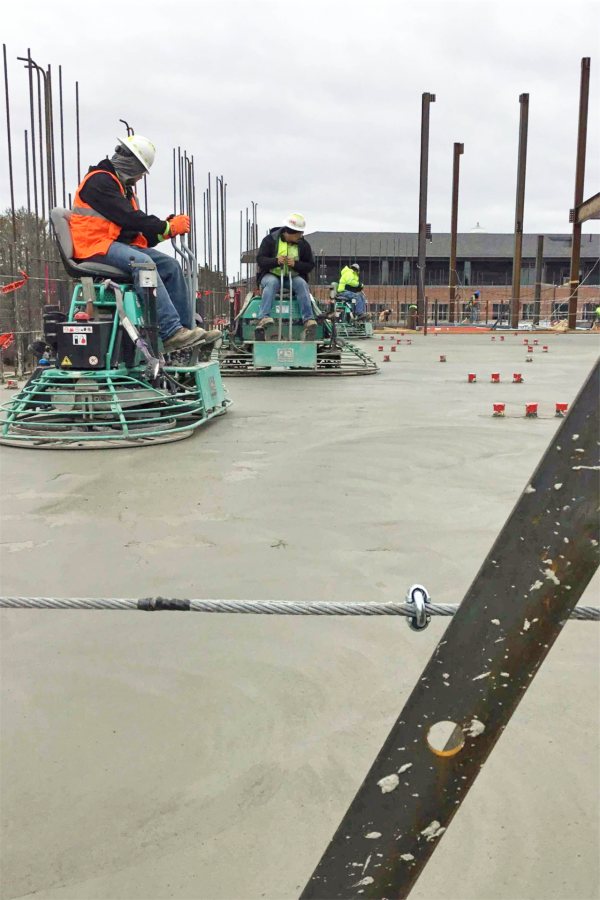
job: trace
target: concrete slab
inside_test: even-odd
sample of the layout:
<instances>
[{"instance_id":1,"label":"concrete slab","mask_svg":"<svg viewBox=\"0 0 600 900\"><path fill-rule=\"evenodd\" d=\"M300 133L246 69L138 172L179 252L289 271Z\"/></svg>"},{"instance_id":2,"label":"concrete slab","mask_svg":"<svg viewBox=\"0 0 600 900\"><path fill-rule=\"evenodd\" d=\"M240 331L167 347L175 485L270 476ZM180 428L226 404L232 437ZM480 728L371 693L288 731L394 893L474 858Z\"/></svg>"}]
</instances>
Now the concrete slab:
<instances>
[{"instance_id":1,"label":"concrete slab","mask_svg":"<svg viewBox=\"0 0 600 900\"><path fill-rule=\"evenodd\" d=\"M553 418L555 401L571 402L599 350L598 336L545 336L526 365L522 338L480 336L418 337L399 347L375 378L229 379L234 409L186 442L141 450L74 453L0 448L3 508L1 593L5 595L146 596L359 600L400 600L409 584L421 580L439 602L459 602L560 420ZM446 626L439 618L420 636L399 620L341 620L94 612L4 611L0 616L2 647L1 759L2 898L48 900L211 900L297 897ZM599 700L598 627L590 623L568 624L411 896L419 900L554 900L598 898ZM525 401L539 401L541 419L522 417ZM494 400L507 402L507 419L490 417ZM581 602L598 603L597 577ZM525 385L509 384L513 371L523 371ZM501 385L489 384L490 372L501 371ZM478 372L478 384L467 385L467 371ZM377 340L363 343L376 356Z\"/></svg>"}]
</instances>

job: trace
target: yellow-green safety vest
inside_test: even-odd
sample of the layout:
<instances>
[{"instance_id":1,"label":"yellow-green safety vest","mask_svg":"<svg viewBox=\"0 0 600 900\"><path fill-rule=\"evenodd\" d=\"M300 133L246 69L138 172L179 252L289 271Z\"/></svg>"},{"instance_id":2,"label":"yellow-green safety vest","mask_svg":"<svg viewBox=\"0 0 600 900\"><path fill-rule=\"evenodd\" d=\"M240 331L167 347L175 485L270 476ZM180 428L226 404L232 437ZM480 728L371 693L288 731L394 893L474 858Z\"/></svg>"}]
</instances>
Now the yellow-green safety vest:
<instances>
[{"instance_id":1,"label":"yellow-green safety vest","mask_svg":"<svg viewBox=\"0 0 600 900\"><path fill-rule=\"evenodd\" d=\"M294 243L289 243L279 238L276 257L283 256L294 258L292 259L299 260L299 252L298 245ZM278 265L269 271L277 277L281 276L282 267ZM292 275L296 274L293 268L289 270Z\"/></svg>"},{"instance_id":2,"label":"yellow-green safety vest","mask_svg":"<svg viewBox=\"0 0 600 900\"><path fill-rule=\"evenodd\" d=\"M342 269L337 289L338 293L342 292L348 287L351 289L358 289L360 282L359 274L355 270L348 266L347 266Z\"/></svg>"}]
</instances>

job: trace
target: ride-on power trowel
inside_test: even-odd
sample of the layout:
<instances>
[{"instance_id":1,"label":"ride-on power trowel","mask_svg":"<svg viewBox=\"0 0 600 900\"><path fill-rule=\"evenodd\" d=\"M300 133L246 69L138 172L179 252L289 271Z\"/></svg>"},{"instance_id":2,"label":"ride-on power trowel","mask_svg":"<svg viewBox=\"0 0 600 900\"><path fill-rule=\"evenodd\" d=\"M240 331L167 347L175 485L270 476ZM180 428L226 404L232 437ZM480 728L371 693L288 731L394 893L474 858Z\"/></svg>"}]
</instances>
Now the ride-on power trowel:
<instances>
[{"instance_id":1,"label":"ride-on power trowel","mask_svg":"<svg viewBox=\"0 0 600 900\"><path fill-rule=\"evenodd\" d=\"M39 363L20 393L0 408L0 443L33 448L86 449L142 446L187 438L199 427L227 410L230 403L223 388L218 362L210 360L215 344L199 344L165 355L159 338L156 319L156 269L152 260L138 266L143 301L134 290L131 274L95 261L75 263L69 224L70 211L58 207L51 212L51 221L67 274L78 279L67 316L54 306L45 307L43 317L43 339L32 345ZM184 270L192 298L197 262L185 244L177 250L183 258Z\"/></svg>"},{"instance_id":2,"label":"ride-on power trowel","mask_svg":"<svg viewBox=\"0 0 600 900\"><path fill-rule=\"evenodd\" d=\"M304 330L299 304L293 295L291 271L281 270L280 285L271 312L274 324L264 329L258 328L261 297L258 291L250 291L240 312L235 317L232 304L229 324L224 331L223 342L217 353L223 374L236 376L277 374L314 375L348 375L373 374L380 371L374 361L360 349L340 339L337 332L335 320L320 311L315 301L311 298L316 327L310 335Z\"/></svg>"},{"instance_id":3,"label":"ride-on power trowel","mask_svg":"<svg viewBox=\"0 0 600 900\"><path fill-rule=\"evenodd\" d=\"M345 338L364 339L368 339L373 337L373 324L365 317L357 317L353 305L352 301L345 297L338 295L338 282L332 282L330 288L330 296L336 315L337 330L340 336Z\"/></svg>"}]
</instances>

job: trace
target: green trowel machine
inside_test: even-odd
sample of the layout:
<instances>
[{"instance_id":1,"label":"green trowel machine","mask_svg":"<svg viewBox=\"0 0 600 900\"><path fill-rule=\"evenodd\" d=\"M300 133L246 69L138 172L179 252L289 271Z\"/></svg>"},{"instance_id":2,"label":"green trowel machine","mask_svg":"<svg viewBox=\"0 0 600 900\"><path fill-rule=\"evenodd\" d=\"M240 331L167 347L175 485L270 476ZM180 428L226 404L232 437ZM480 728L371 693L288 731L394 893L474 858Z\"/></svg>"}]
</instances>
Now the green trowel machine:
<instances>
[{"instance_id":1,"label":"green trowel machine","mask_svg":"<svg viewBox=\"0 0 600 900\"><path fill-rule=\"evenodd\" d=\"M32 345L39 363L28 381L15 397L0 407L0 444L41 449L96 449L146 446L190 437L197 428L227 411L230 402L223 388L218 362L210 360L216 344L198 344L165 356L157 330L155 297L157 273L152 260L138 267L142 300L134 290L131 274L98 262L74 262L68 209L56 208L51 211L51 221L67 274L78 279L67 316L54 305L43 308L43 338ZM196 297L197 263L189 247L183 242L176 249L181 258L191 297Z\"/></svg>"},{"instance_id":2,"label":"green trowel machine","mask_svg":"<svg viewBox=\"0 0 600 900\"><path fill-rule=\"evenodd\" d=\"M345 297L339 296L337 290L338 286L338 282L333 282L330 287L330 297L335 309L336 315L337 330L340 337L354 339L369 339L373 337L373 326L372 322L363 317L359 318L355 314L352 302Z\"/></svg>"},{"instance_id":3,"label":"green trowel machine","mask_svg":"<svg viewBox=\"0 0 600 900\"><path fill-rule=\"evenodd\" d=\"M217 352L223 374L229 376L258 375L370 375L380 371L375 362L359 348L341 338L337 330L335 318L322 313L313 298L312 303L316 327L311 334L304 329L298 301L293 297L291 272L281 271L279 288L270 314L275 323L265 329L257 328L261 298L257 291L249 292L241 309L236 317L231 304L230 321L223 334L223 342Z\"/></svg>"}]
</instances>

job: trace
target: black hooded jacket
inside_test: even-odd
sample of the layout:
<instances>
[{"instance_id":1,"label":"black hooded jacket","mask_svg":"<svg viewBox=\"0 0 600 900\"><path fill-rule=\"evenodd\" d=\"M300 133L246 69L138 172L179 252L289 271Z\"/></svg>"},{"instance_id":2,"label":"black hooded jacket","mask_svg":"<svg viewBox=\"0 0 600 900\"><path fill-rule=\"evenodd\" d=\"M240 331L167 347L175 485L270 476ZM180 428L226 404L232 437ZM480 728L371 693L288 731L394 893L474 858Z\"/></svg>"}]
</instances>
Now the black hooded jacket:
<instances>
[{"instance_id":1,"label":"black hooded jacket","mask_svg":"<svg viewBox=\"0 0 600 900\"><path fill-rule=\"evenodd\" d=\"M274 227L263 239L257 253L257 281L259 285L262 277L272 269L278 266L277 255L277 249L280 236L285 229L281 227ZM313 269L315 265L311 247L307 240L302 238L297 242L299 257L292 270L308 282L308 275Z\"/></svg>"},{"instance_id":2,"label":"black hooded jacket","mask_svg":"<svg viewBox=\"0 0 600 900\"><path fill-rule=\"evenodd\" d=\"M117 241L127 244L131 243L137 234L142 233L151 248L158 243L158 236L164 233L167 222L140 210L134 210L131 204L131 198L134 192L130 186L125 185L126 196L123 195L113 177L106 173L119 176L109 159L104 159L95 166L90 167L88 171L97 173L88 179L80 193L81 199L107 219L122 228Z\"/></svg>"}]
</instances>

